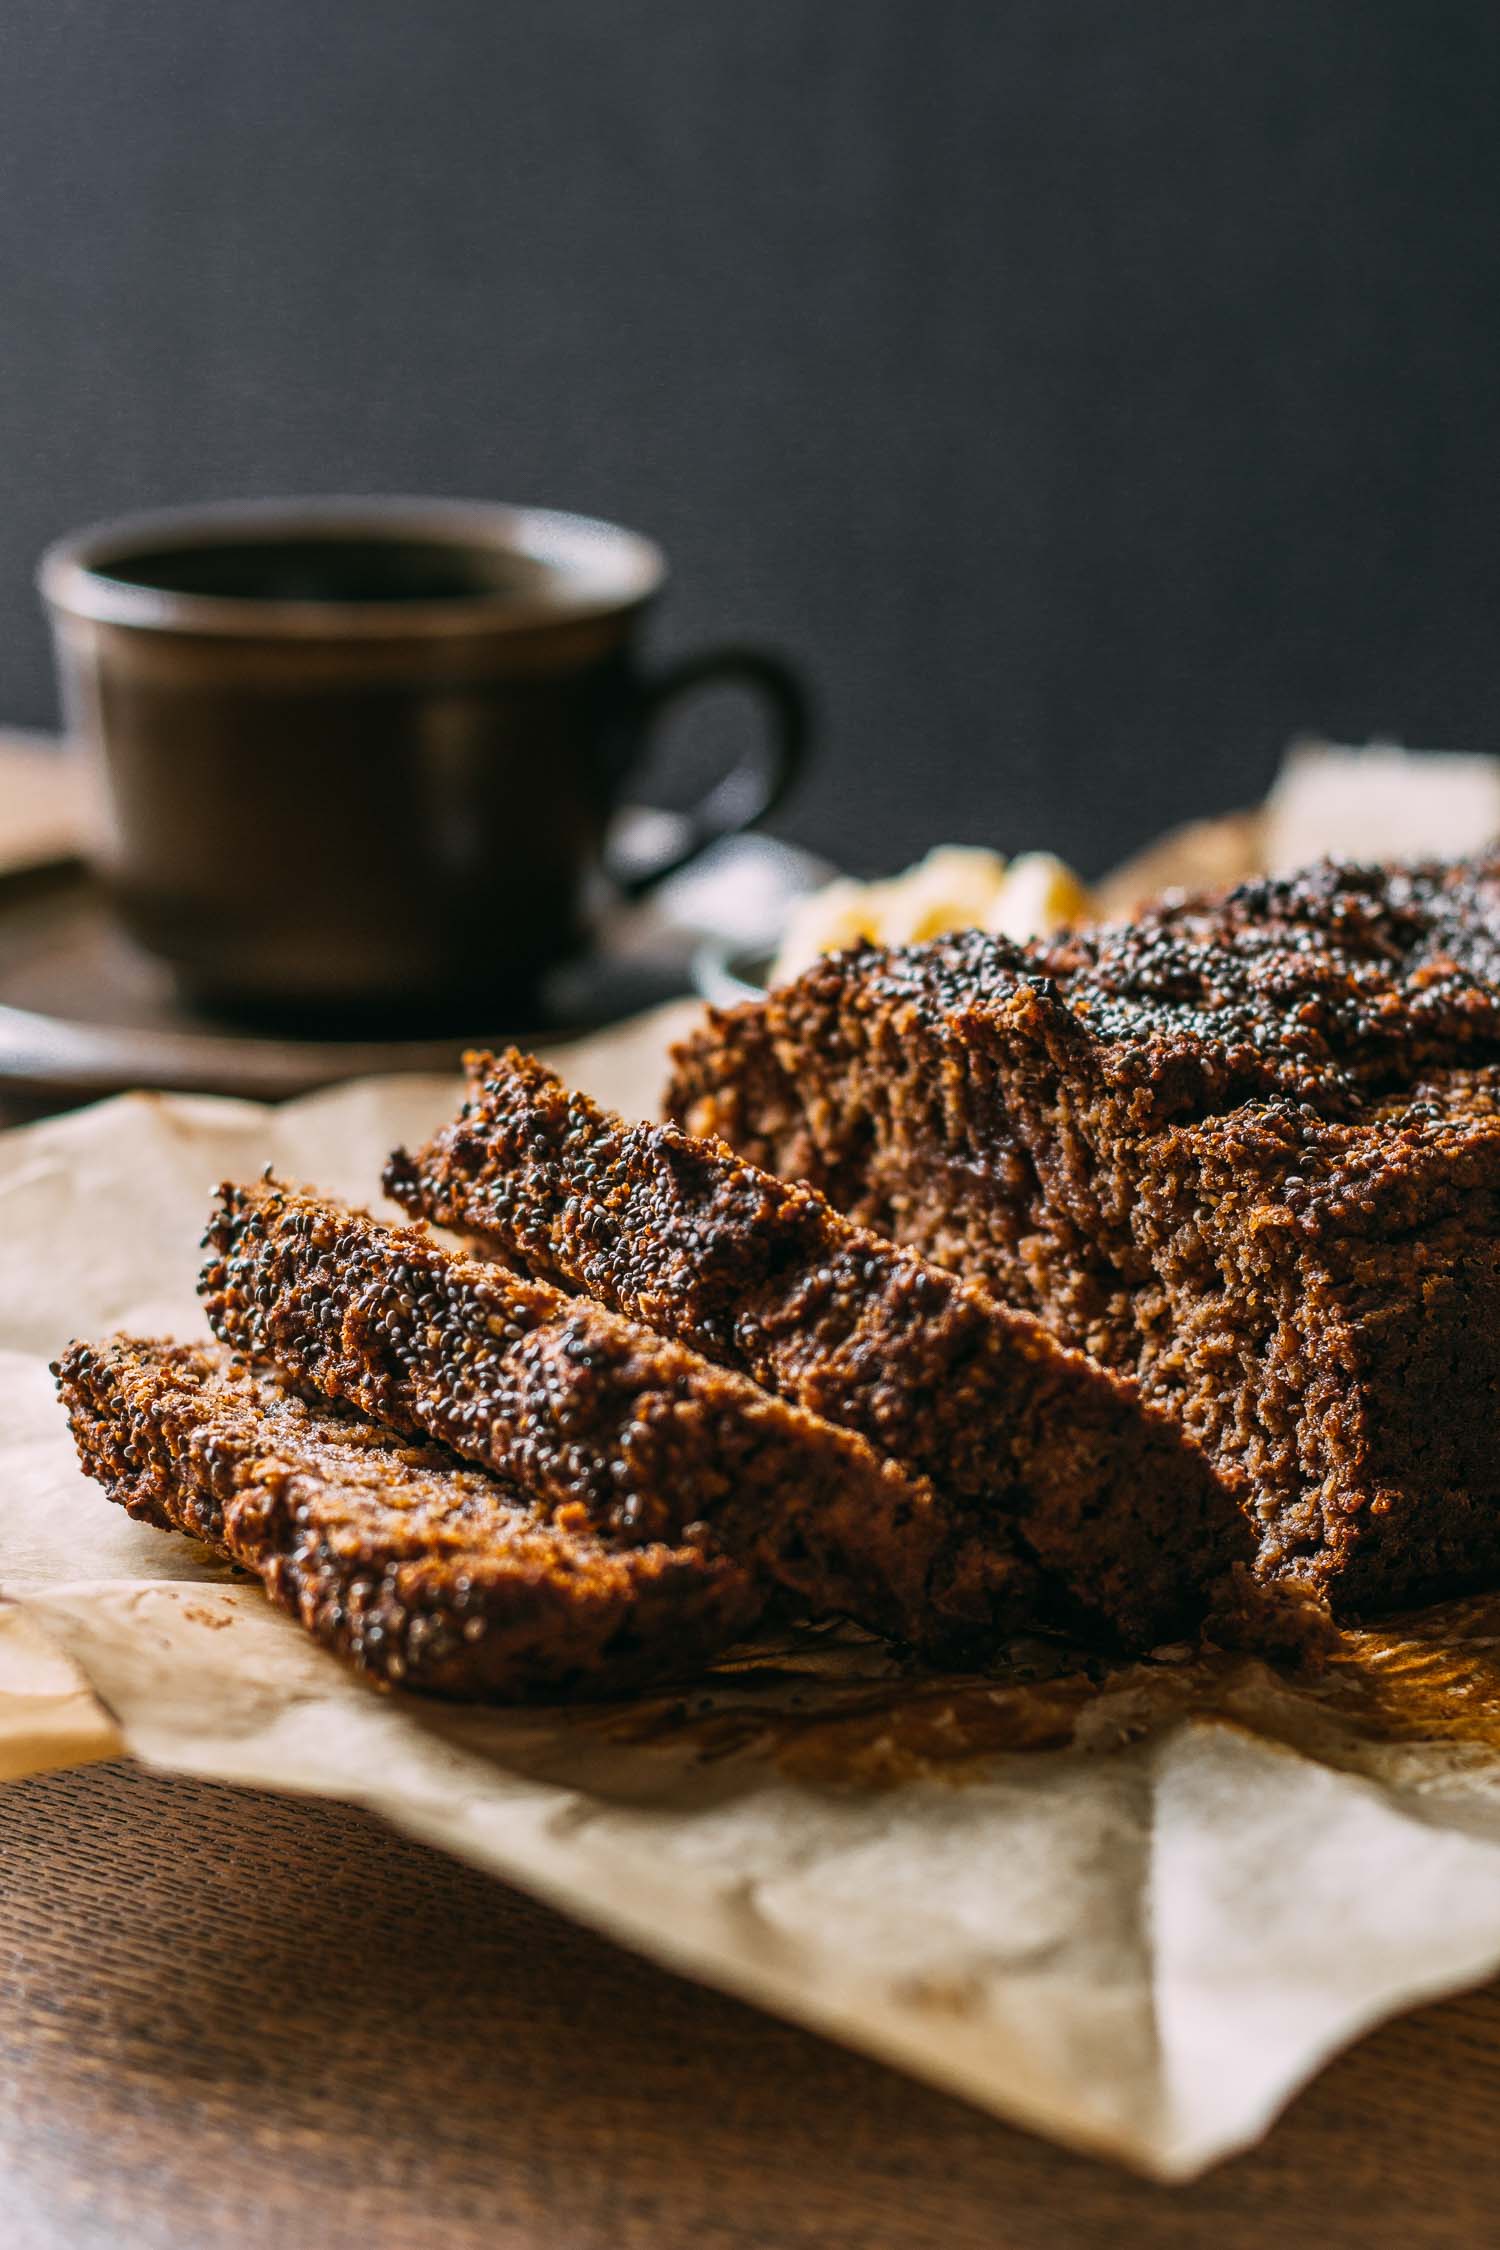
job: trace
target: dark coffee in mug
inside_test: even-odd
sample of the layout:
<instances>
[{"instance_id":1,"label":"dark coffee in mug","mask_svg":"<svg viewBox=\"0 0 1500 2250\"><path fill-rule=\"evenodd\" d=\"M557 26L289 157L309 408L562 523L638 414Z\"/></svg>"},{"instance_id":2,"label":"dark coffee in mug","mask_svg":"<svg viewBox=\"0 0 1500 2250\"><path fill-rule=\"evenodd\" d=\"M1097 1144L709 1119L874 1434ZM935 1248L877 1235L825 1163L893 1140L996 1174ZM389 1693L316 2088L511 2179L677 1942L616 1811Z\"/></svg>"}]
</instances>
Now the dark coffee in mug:
<instances>
[{"instance_id":1,"label":"dark coffee in mug","mask_svg":"<svg viewBox=\"0 0 1500 2250\"><path fill-rule=\"evenodd\" d=\"M586 518L473 504L328 500L211 508L105 526L60 543L43 560L40 583L52 615L68 726L98 772L99 865L125 923L200 1000L298 1015L524 1006L546 969L582 944L610 878L604 856L608 820L666 702L702 685L737 679L763 697L771 723L764 751L718 784L671 861L635 874L638 888L769 809L789 784L805 749L806 717L799 685L778 659L746 649L718 650L652 676L640 663L640 629L666 575L659 550L633 533Z\"/></svg>"},{"instance_id":2,"label":"dark coffee in mug","mask_svg":"<svg viewBox=\"0 0 1500 2250\"><path fill-rule=\"evenodd\" d=\"M548 598L566 601L566 573L537 558L439 539L370 537L353 530L346 536L321 535L224 541L211 545L171 542L111 560L107 575L121 583L168 593L280 602L365 603L438 602Z\"/></svg>"}]
</instances>

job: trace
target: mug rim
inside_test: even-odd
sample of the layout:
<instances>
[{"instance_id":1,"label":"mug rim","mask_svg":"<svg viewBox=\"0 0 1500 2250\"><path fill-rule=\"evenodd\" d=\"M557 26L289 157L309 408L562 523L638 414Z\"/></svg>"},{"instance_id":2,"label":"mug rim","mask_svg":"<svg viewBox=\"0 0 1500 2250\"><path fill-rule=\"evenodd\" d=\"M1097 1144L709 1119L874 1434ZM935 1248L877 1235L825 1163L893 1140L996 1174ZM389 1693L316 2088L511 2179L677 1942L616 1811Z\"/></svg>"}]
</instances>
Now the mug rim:
<instances>
[{"instance_id":1,"label":"mug rim","mask_svg":"<svg viewBox=\"0 0 1500 2250\"><path fill-rule=\"evenodd\" d=\"M392 495L340 495L215 502L135 513L91 524L51 542L37 564L36 585L51 611L91 623L155 631L346 640L527 631L602 618L637 608L658 594L666 578L666 557L653 540L603 519L571 512L494 502ZM422 600L325 601L317 598L193 593L145 585L111 575L108 566L165 543L202 548L332 534L371 539L424 539L508 552L557 569L559 590L543 598L479 592Z\"/></svg>"}]
</instances>

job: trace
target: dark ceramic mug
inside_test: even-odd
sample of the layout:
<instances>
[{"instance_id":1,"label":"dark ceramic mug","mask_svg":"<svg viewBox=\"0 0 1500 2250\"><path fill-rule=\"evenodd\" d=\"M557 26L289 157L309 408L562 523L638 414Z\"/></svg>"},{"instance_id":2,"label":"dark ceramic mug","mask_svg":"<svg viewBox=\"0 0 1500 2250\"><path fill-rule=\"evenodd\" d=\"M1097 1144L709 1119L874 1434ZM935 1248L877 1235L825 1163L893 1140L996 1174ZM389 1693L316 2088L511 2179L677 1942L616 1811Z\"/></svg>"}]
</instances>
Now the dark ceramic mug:
<instances>
[{"instance_id":1,"label":"dark ceramic mug","mask_svg":"<svg viewBox=\"0 0 1500 2250\"><path fill-rule=\"evenodd\" d=\"M637 534L583 517L474 503L343 499L223 505L124 520L65 538L43 556L38 579L53 622L67 724L99 771L97 861L127 928L170 966L189 995L223 1004L314 1014L424 1004L482 1007L524 1003L548 967L581 945L610 882L642 890L721 836L748 826L778 803L805 756L808 712L797 680L776 657L737 647L700 655L652 677L638 663L639 628L666 575L661 551ZM604 865L609 817L666 703L713 683L739 683L763 699L770 724L764 748L725 776L650 863L612 874Z\"/></svg>"}]
</instances>

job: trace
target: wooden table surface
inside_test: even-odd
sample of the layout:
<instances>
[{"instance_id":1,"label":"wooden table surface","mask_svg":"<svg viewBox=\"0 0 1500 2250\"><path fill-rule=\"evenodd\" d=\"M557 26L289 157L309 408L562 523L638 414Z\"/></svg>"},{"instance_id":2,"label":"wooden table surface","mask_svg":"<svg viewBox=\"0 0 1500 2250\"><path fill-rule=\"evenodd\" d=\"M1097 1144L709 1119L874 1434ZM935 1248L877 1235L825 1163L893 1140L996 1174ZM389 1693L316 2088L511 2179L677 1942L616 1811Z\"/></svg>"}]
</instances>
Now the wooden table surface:
<instances>
[{"instance_id":1,"label":"wooden table surface","mask_svg":"<svg viewBox=\"0 0 1500 2250\"><path fill-rule=\"evenodd\" d=\"M644 1964L505 1888L348 1810L157 1776L123 1764L48 1776L0 1790L0 2236L6 2250L204 2250L219 2244L575 2250L845 2250L951 2250L1267 2244L1474 2246L1500 2242L1500 1988L1425 2011L1369 2038L1307 2092L1265 2146L1187 2189L1160 2189L1050 2147L868 2061Z\"/></svg>"}]
</instances>

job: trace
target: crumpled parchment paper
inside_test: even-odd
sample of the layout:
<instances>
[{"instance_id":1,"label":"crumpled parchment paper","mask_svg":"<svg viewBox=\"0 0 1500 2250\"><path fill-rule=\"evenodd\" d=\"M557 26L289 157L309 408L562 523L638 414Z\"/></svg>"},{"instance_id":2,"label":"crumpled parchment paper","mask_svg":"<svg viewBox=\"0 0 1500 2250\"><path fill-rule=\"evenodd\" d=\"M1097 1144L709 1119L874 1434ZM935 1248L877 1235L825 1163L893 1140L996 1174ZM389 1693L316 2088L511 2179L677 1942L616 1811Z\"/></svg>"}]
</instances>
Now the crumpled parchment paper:
<instances>
[{"instance_id":1,"label":"crumpled parchment paper","mask_svg":"<svg viewBox=\"0 0 1500 2250\"><path fill-rule=\"evenodd\" d=\"M0 1137L0 1779L124 1751L165 1770L350 1800L521 1885L655 1958L857 2045L1055 2138L1179 2180L1253 2140L1330 2053L1380 2018L1500 1968L1500 1599L1463 1604L1346 1639L1318 1678L1292 1678L1252 1659L1178 1649L1114 1670L1039 1643L1022 1646L984 1678L907 1677L896 1657L852 1630L793 1630L729 1658L702 1686L597 1709L489 1711L373 1691L191 1542L134 1525L79 1474L45 1364L70 1334L202 1332L193 1288L211 1185L264 1166L372 1202L384 1153L450 1113L457 1080L359 1083L277 1109L221 1100L133 1095ZM666 1039L689 1011L669 1010L554 1057L572 1080L633 1115L655 1110Z\"/></svg>"}]
</instances>

